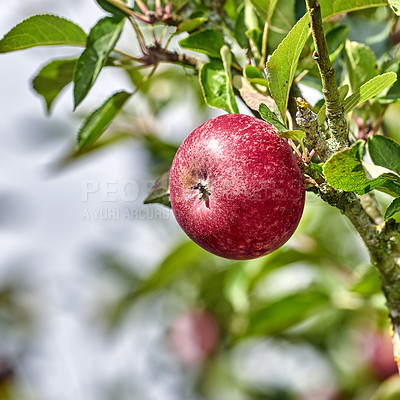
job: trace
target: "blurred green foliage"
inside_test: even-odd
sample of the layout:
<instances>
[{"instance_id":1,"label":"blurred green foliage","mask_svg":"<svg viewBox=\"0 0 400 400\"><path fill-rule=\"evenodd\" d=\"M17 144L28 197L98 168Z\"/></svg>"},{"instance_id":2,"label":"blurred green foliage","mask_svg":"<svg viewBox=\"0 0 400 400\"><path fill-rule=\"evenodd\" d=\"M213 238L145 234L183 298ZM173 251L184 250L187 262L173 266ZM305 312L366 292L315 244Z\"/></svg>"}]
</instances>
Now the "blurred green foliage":
<instances>
[{"instance_id":1,"label":"blurred green foliage","mask_svg":"<svg viewBox=\"0 0 400 400\"><path fill-rule=\"evenodd\" d=\"M212 326L188 319L189 328L180 332L182 347L171 351L171 355L187 374L188 397L182 399L237 400L392 400L400 398L399 377L387 378L396 371L390 347L389 322L378 274L370 265L361 241L338 210L327 205L308 192L306 210L295 236L284 246L272 254L257 260L232 262L209 254L190 241L184 241L169 252L147 277L140 270L140 261L122 262L116 254L99 254L96 263L104 279L117 278L118 295L108 298L99 293L96 323L93 328L117 335L126 320L133 326L140 323L132 313L136 308L151 315L151 304L162 299L171 299L162 327L166 348L170 349L170 335L181 315L200 309L214 318L218 327L218 336L213 346L202 347ZM164 65L147 81L148 74L135 61L128 65L123 55L111 52L107 66L122 66L135 91L136 99L109 128L106 136L88 151L102 147L120 136L134 140L147 152L154 179L169 168L181 137L185 134L178 125L174 137L166 137L163 127L154 122L170 115L179 115L188 101L196 111L193 120L205 120L210 116L195 72L189 66ZM325 22L329 50L336 69L338 84L348 84L354 89L379 73L392 71L399 75L399 47L400 37L398 19L386 6L333 16ZM235 52L232 63L246 65L249 51L253 63L261 59L264 23L272 0L264 2L256 0L198 1L173 0L176 23L183 30L211 32L220 39L200 51L218 59L225 36ZM352 140L379 131L399 141L399 92L398 81L391 89L354 110L349 121ZM29 332L34 314L18 301L21 288L14 284L0 286L0 334L7 339L11 331ZM271 29L267 38L267 55L271 54L305 11L303 0L280 0L270 20ZM305 86L320 88L320 80L312 58L313 46L309 39L300 58L299 69L307 72L300 81ZM15 366L3 361L0 347L0 400L16 400L13 370ZM243 72L256 89L265 94L268 83L254 65L248 65ZM189 349L202 354L196 363L188 363L184 356ZM184 47L196 50L193 35L183 41ZM388 196L377 194L383 209L388 205ZM154 29L138 23L147 38ZM103 397L115 400L123 398L111 391ZM104 1L98 2L110 12L116 11ZM55 88L41 89L53 98ZM155 5L153 1L142 1L152 10ZM35 79L38 86L44 79ZM212 65L223 64L214 60Z\"/></svg>"}]
</instances>

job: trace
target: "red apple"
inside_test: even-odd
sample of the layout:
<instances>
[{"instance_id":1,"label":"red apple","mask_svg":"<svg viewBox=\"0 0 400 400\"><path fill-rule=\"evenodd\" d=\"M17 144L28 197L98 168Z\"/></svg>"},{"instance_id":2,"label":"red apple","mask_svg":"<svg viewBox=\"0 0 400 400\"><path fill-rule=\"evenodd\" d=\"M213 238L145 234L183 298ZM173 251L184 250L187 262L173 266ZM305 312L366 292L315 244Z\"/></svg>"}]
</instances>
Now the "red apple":
<instances>
[{"instance_id":1,"label":"red apple","mask_svg":"<svg viewBox=\"0 0 400 400\"><path fill-rule=\"evenodd\" d=\"M284 244L293 234L300 220L304 206L305 192L303 178L290 147L285 140L279 137L272 126L254 117L238 114L230 114L214 118L197 127L183 142L177 152L171 167L170 180L170 192L172 208L177 221L182 228L193 241L211 253L230 259L252 259L272 252Z\"/></svg>"},{"instance_id":2,"label":"red apple","mask_svg":"<svg viewBox=\"0 0 400 400\"><path fill-rule=\"evenodd\" d=\"M213 314L203 309L192 309L185 313L180 315L173 323L169 332L169 340L172 347L181 360L188 364L200 364L210 357L215 351L219 343L220 331L219 325Z\"/></svg>"},{"instance_id":3,"label":"red apple","mask_svg":"<svg viewBox=\"0 0 400 400\"><path fill-rule=\"evenodd\" d=\"M366 340L365 345L370 365L377 376L383 380L385 380L394 374L398 374L399 370L394 358L393 349L393 344L389 334L386 332L372 332L364 336Z\"/></svg>"}]
</instances>

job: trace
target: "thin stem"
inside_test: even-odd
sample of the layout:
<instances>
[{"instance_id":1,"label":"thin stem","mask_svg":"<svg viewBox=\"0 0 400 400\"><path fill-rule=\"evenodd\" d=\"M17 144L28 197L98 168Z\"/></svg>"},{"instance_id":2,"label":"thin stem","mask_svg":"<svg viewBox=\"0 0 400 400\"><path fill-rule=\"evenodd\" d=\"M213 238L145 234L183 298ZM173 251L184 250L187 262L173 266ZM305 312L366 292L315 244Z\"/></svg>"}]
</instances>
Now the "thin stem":
<instances>
[{"instance_id":1,"label":"thin stem","mask_svg":"<svg viewBox=\"0 0 400 400\"><path fill-rule=\"evenodd\" d=\"M167 26L164 26L164 28L162 30L159 38L158 41L159 44L162 45L162 41L163 41L167 31Z\"/></svg>"},{"instance_id":2,"label":"thin stem","mask_svg":"<svg viewBox=\"0 0 400 400\"><path fill-rule=\"evenodd\" d=\"M321 77L326 107L326 112L329 129L337 143L337 150L348 146L347 129L347 122L345 118L343 106L340 100L338 88L336 82L334 69L330 60L324 32L320 6L316 0L306 0L307 7L310 19L312 34L315 46L315 51L313 56L317 63Z\"/></svg>"},{"instance_id":3,"label":"thin stem","mask_svg":"<svg viewBox=\"0 0 400 400\"><path fill-rule=\"evenodd\" d=\"M116 53L120 54L122 56L127 59L138 62L142 62L143 61L139 58L133 56L120 50L116 49L112 50Z\"/></svg>"},{"instance_id":4,"label":"thin stem","mask_svg":"<svg viewBox=\"0 0 400 400\"><path fill-rule=\"evenodd\" d=\"M385 105L383 110L380 115L371 133L369 134L373 135L378 131L381 126L383 122L384 116L388 108L388 105Z\"/></svg>"},{"instance_id":5,"label":"thin stem","mask_svg":"<svg viewBox=\"0 0 400 400\"><path fill-rule=\"evenodd\" d=\"M147 76L143 78L140 82L136 87L136 88L133 93L134 94L136 93L149 81L156 71L157 68L159 64L155 64L153 68Z\"/></svg>"},{"instance_id":6,"label":"thin stem","mask_svg":"<svg viewBox=\"0 0 400 400\"><path fill-rule=\"evenodd\" d=\"M150 23L151 21L146 18L142 15L132 10L123 2L119 0L107 0L109 3L115 6L121 10L122 11L129 15L146 23Z\"/></svg>"},{"instance_id":7,"label":"thin stem","mask_svg":"<svg viewBox=\"0 0 400 400\"><path fill-rule=\"evenodd\" d=\"M156 13L158 16L162 16L163 14L163 9L161 4L161 0L156 0L155 8L156 12Z\"/></svg>"},{"instance_id":8,"label":"thin stem","mask_svg":"<svg viewBox=\"0 0 400 400\"><path fill-rule=\"evenodd\" d=\"M168 48L172 40L178 33L179 32L173 32L175 33L171 34L166 43L164 47L165 51Z\"/></svg>"},{"instance_id":9,"label":"thin stem","mask_svg":"<svg viewBox=\"0 0 400 400\"><path fill-rule=\"evenodd\" d=\"M134 21L130 18L129 17L129 22L130 22L132 26L135 31L138 41L140 48L143 54L147 54L147 49L148 49L143 36L140 30Z\"/></svg>"},{"instance_id":10,"label":"thin stem","mask_svg":"<svg viewBox=\"0 0 400 400\"><path fill-rule=\"evenodd\" d=\"M261 57L258 68L260 69L258 70L263 70L265 67L265 65L267 54L268 32L269 30L269 19L268 17L266 21L265 21L262 39L262 48Z\"/></svg>"},{"instance_id":11,"label":"thin stem","mask_svg":"<svg viewBox=\"0 0 400 400\"><path fill-rule=\"evenodd\" d=\"M149 10L145 4L144 4L142 0L135 0L136 5L137 5L143 14L146 15L149 11Z\"/></svg>"},{"instance_id":12,"label":"thin stem","mask_svg":"<svg viewBox=\"0 0 400 400\"><path fill-rule=\"evenodd\" d=\"M295 78L294 83L297 84L309 73L309 70L304 70Z\"/></svg>"}]
</instances>

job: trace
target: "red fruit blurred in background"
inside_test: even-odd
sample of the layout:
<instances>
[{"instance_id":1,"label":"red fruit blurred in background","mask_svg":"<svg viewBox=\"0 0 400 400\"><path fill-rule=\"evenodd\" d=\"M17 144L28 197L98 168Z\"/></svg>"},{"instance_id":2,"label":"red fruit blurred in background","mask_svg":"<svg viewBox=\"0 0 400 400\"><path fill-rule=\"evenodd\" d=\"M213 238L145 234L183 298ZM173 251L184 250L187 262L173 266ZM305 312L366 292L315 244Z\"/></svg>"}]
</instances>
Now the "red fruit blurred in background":
<instances>
[{"instance_id":1,"label":"red fruit blurred in background","mask_svg":"<svg viewBox=\"0 0 400 400\"><path fill-rule=\"evenodd\" d=\"M189 364L200 364L210 357L216 349L219 343L220 331L219 325L214 315L207 311L202 309L193 309L181 315L174 321L169 333L169 340L173 349L182 361Z\"/></svg>"}]
</instances>

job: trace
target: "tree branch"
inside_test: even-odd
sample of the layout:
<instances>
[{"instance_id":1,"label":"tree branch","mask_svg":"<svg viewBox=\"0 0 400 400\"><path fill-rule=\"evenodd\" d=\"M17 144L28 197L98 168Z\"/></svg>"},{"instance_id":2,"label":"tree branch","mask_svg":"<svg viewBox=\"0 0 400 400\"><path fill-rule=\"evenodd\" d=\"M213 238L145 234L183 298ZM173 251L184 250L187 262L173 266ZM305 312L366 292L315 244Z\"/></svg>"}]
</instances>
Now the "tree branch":
<instances>
[{"instance_id":1,"label":"tree branch","mask_svg":"<svg viewBox=\"0 0 400 400\"><path fill-rule=\"evenodd\" d=\"M319 194L323 200L335 207L340 209L343 214L347 216L360 235L368 250L372 264L379 270L382 284L382 290L386 298L389 315L392 325L392 332L395 358L400 370L400 246L396 239L399 234L399 225L394 220L390 220L385 223L376 223L382 220L382 216L370 197L359 198L354 193L335 190L324 182L319 185ZM372 212L368 214L362 205L368 205L368 209Z\"/></svg>"},{"instance_id":2,"label":"tree branch","mask_svg":"<svg viewBox=\"0 0 400 400\"><path fill-rule=\"evenodd\" d=\"M334 152L334 150L330 148L329 143L326 138L321 129L318 122L317 116L309 107L308 103L303 100L301 97L295 99L297 106L296 121L299 126L303 129L306 135L304 139L306 145L307 145L314 149L320 160L324 162L327 161Z\"/></svg>"},{"instance_id":3,"label":"tree branch","mask_svg":"<svg viewBox=\"0 0 400 400\"><path fill-rule=\"evenodd\" d=\"M348 146L347 129L347 122L344 115L343 105L340 100L338 88L336 82L334 69L330 61L324 32L320 6L316 0L306 0L307 8L309 14L313 39L316 49L313 56L318 65L321 77L326 107L326 113L328 125L335 141L335 151Z\"/></svg>"}]
</instances>

